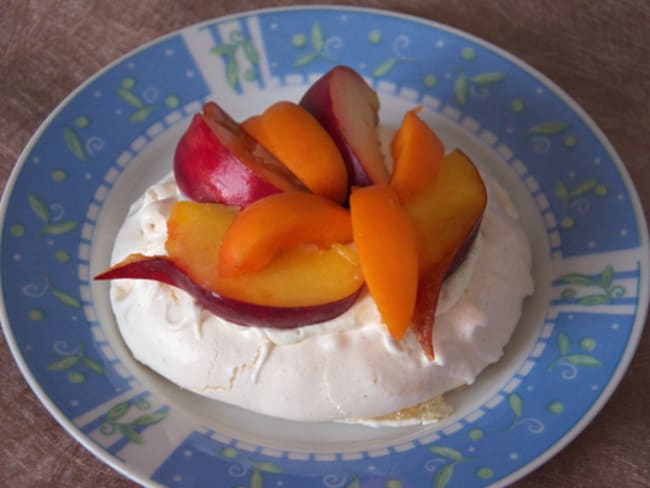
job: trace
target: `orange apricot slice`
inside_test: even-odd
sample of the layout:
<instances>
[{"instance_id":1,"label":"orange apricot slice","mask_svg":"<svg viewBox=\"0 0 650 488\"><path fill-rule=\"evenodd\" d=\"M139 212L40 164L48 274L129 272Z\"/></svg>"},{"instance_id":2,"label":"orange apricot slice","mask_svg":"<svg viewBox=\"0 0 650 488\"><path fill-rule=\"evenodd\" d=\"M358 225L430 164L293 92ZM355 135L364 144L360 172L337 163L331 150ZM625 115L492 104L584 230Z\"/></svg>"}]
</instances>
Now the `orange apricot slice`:
<instances>
[{"instance_id":1,"label":"orange apricot slice","mask_svg":"<svg viewBox=\"0 0 650 488\"><path fill-rule=\"evenodd\" d=\"M391 151L393 159L393 166L390 183L398 195L401 202L405 202L418 193L434 180L439 169L441 161L444 155L444 147L440 140L430 127L417 115L421 108L416 108L406 113L399 130L394 137L391 144Z\"/></svg>"},{"instance_id":2,"label":"orange apricot slice","mask_svg":"<svg viewBox=\"0 0 650 488\"><path fill-rule=\"evenodd\" d=\"M350 199L350 209L353 234L363 274L370 292L378 307L382 320L386 325L392 337L396 339L402 338L409 327L413 313L416 299L418 276L417 248L415 231L409 217L401 207L395 191L388 185L373 185L353 190Z\"/></svg>"},{"instance_id":3,"label":"orange apricot slice","mask_svg":"<svg viewBox=\"0 0 650 488\"><path fill-rule=\"evenodd\" d=\"M287 101L280 101L267 108L263 114L249 118L242 124L244 129L265 147L291 171L308 188L314 193L330 199L338 203L343 203L347 197L348 189L348 176L344 160L334 141L313 115L297 104Z\"/></svg>"},{"instance_id":4,"label":"orange apricot slice","mask_svg":"<svg viewBox=\"0 0 650 488\"><path fill-rule=\"evenodd\" d=\"M340 307L345 304L349 306L364 282L356 252L349 245L335 244L327 249L297 247L284 252L261 270L234 277L223 277L219 271L219 251L227 231L236 217L238 211L220 204L182 201L174 204L167 223L168 237L165 245L169 259L201 287L225 297L247 303L272 307L320 307L313 312L323 315L329 305L341 313Z\"/></svg>"},{"instance_id":5,"label":"orange apricot slice","mask_svg":"<svg viewBox=\"0 0 650 488\"><path fill-rule=\"evenodd\" d=\"M313 244L320 247L327 247L334 243L346 243L352 241L352 231L349 212L330 200L316 195L299 192L274 194L258 201L242 210L234 219L225 234L219 255L219 273L226 278L261 269L268 264L285 249L306 244Z\"/></svg>"},{"instance_id":6,"label":"orange apricot slice","mask_svg":"<svg viewBox=\"0 0 650 488\"><path fill-rule=\"evenodd\" d=\"M478 171L470 159L461 151L457 149L444 156L436 178L425 188L420 191L404 204L404 208L413 220L418 238L418 252L420 259L420 269L425 269L429 266L440 262L451 252L461 244L478 219L482 216L487 202L487 192L483 181Z\"/></svg>"}]
</instances>

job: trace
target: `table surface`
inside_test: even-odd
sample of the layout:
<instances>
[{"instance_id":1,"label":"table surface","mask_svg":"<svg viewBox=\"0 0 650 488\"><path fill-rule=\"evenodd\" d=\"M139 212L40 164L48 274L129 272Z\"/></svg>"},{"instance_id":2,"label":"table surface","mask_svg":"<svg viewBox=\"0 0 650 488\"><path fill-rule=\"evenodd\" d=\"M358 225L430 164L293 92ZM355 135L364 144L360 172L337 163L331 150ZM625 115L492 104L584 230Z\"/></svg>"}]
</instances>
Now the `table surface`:
<instances>
[{"instance_id":1,"label":"table surface","mask_svg":"<svg viewBox=\"0 0 650 488\"><path fill-rule=\"evenodd\" d=\"M650 4L645 0L607 1L569 0L565 2L504 0L491 2L426 0L365 0L354 4L406 13L448 24L491 42L528 62L564 89L593 117L622 157L639 192L646 215L650 215L650 50ZM64 0L1 0L0 13L0 187L3 187L23 147L42 121L66 95L102 67L145 42L192 23L251 8L295 4L291 1L235 0L176 2L172 0L106 1ZM566 449L515 485L521 487L556 486L650 486L650 327L646 327L636 354L618 389L593 422ZM39 402L22 377L2 336L0 340L0 486L127 487L136 485L101 462L64 431Z\"/></svg>"}]
</instances>

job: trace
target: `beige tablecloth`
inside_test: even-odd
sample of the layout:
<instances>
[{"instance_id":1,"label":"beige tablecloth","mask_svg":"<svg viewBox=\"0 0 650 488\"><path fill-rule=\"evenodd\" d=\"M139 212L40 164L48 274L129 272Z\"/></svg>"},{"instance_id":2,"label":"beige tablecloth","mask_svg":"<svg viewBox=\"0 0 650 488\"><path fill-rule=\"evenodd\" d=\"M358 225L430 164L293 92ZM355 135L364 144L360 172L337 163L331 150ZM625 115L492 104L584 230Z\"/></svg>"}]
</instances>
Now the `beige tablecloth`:
<instances>
[{"instance_id":1,"label":"beige tablecloth","mask_svg":"<svg viewBox=\"0 0 650 488\"><path fill-rule=\"evenodd\" d=\"M494 43L531 64L568 92L596 121L621 155L640 193L646 214L650 213L650 5L647 0L565 1L365 0L356 3L416 15L457 27ZM67 0L1 0L0 11L0 186L5 182L22 148L49 112L76 87L102 67L145 42L192 23L251 8L294 4L290 1L271 2L262 0L226 1L119 0L105 1ZM650 486L650 331L646 330L634 360L614 395L594 421L567 448L516 485L521 487L564 486ZM57 424L29 389L1 337L0 348L0 486L131 487L133 483L95 458Z\"/></svg>"}]
</instances>

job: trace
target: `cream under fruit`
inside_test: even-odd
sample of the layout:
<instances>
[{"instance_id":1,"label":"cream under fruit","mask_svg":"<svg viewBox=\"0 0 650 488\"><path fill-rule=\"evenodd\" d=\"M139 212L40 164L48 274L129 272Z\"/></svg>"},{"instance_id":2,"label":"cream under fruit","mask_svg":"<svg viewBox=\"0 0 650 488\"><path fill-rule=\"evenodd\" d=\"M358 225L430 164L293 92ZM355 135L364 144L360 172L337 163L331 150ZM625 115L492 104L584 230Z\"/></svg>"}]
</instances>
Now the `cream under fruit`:
<instances>
[{"instance_id":1,"label":"cream under fruit","mask_svg":"<svg viewBox=\"0 0 650 488\"><path fill-rule=\"evenodd\" d=\"M366 291L345 313L330 321L287 330L242 326L227 321L199 307L190 295L177 288L151 280L115 279L111 284L110 298L121 335L136 359L183 388L208 397L267 415L300 421L344 421L380 425L400 425L433 421L450 412L440 395L461 386L471 384L484 368L499 359L520 317L524 298L533 291L530 246L508 194L497 182L485 178L488 189L488 202L476 240L464 262L445 282L440 294L433 331L434 361L428 360L411 329L400 341L394 340L384 325L374 301ZM183 198L171 175L148 189L132 207L117 237L111 261L116 264L133 252L153 256L165 255L166 223L173 203Z\"/></svg>"}]
</instances>

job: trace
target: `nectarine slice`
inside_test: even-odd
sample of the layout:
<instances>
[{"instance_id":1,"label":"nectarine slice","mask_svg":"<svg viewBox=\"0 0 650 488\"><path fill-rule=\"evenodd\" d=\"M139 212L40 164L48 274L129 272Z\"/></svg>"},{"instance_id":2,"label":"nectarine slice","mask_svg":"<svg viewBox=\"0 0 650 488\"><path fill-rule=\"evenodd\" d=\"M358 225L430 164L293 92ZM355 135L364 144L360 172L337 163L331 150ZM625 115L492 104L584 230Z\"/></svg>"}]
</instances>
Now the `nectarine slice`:
<instances>
[{"instance_id":1,"label":"nectarine slice","mask_svg":"<svg viewBox=\"0 0 650 488\"><path fill-rule=\"evenodd\" d=\"M295 307L285 307L261 305L241 301L224 296L200 286L184 271L167 256L146 256L139 254L132 254L122 261L96 277L97 280L109 280L126 278L155 280L181 289L190 294L198 304L219 317L240 325L288 329L325 321L338 316L346 310L355 302L361 288L344 298L324 304Z\"/></svg>"},{"instance_id":2,"label":"nectarine slice","mask_svg":"<svg viewBox=\"0 0 650 488\"><path fill-rule=\"evenodd\" d=\"M314 193L330 199L341 204L347 199L348 189L348 178L345 163L335 143L326 131L311 114L297 104L287 101L280 101L270 106L259 116L254 116L243 123L242 127L275 156Z\"/></svg>"},{"instance_id":3,"label":"nectarine slice","mask_svg":"<svg viewBox=\"0 0 650 488\"><path fill-rule=\"evenodd\" d=\"M460 245L482 215L487 202L487 192L481 176L469 158L461 150L454 150L443 158L436 179L404 204L404 208L414 221L418 238L418 254L420 258L420 269L439 262Z\"/></svg>"},{"instance_id":4,"label":"nectarine slice","mask_svg":"<svg viewBox=\"0 0 650 488\"><path fill-rule=\"evenodd\" d=\"M433 181L439 169L441 161L444 155L444 148L440 140L430 127L416 114L421 110L417 108L406 113L399 129L391 143L391 151L393 159L393 167L390 183L403 203L419 192Z\"/></svg>"},{"instance_id":5,"label":"nectarine slice","mask_svg":"<svg viewBox=\"0 0 650 488\"><path fill-rule=\"evenodd\" d=\"M409 326L415 307L418 277L418 261L415 231L409 217L401 207L397 195L389 185L374 185L354 190L350 198L350 205L354 240L365 279L371 295L376 303L382 319L393 337L397 339L402 338Z\"/></svg>"},{"instance_id":6,"label":"nectarine slice","mask_svg":"<svg viewBox=\"0 0 650 488\"><path fill-rule=\"evenodd\" d=\"M224 111L217 104L210 102L203 106L203 113L195 115L186 131L177 145L174 157L174 172L177 184L183 193L195 201L223 203L230 205L245 206L270 194L287 191L306 191L304 185L279 161L267 150L250 136Z\"/></svg>"},{"instance_id":7,"label":"nectarine slice","mask_svg":"<svg viewBox=\"0 0 650 488\"><path fill-rule=\"evenodd\" d=\"M458 262L460 254L467 251L469 243L476 233L487 202L487 192L481 176L469 158L459 150L455 150L443 158L437 175L429 185L421 190L405 203L404 207L414 223L417 237L419 266L419 279L417 299L413 319L414 331L428 358L433 359L432 331L440 289L445 278Z\"/></svg>"},{"instance_id":8,"label":"nectarine slice","mask_svg":"<svg viewBox=\"0 0 650 488\"><path fill-rule=\"evenodd\" d=\"M248 303L276 307L307 307L339 302L358 292L363 283L363 279L356 252L347 245L335 244L327 249L309 248L303 246L285 250L261 270L230 278L222 276L219 271L219 253L225 233L235 216L232 210L217 204L204 204L185 201L174 203L168 222L168 235L166 249L170 259L200 286L225 297Z\"/></svg>"},{"instance_id":9,"label":"nectarine slice","mask_svg":"<svg viewBox=\"0 0 650 488\"><path fill-rule=\"evenodd\" d=\"M226 278L261 269L284 250L304 244L312 244L322 247L327 247L334 243L346 243L352 241L352 230L349 211L321 196L300 192L273 194L248 206L238 214L225 232L219 255L219 273Z\"/></svg>"},{"instance_id":10,"label":"nectarine slice","mask_svg":"<svg viewBox=\"0 0 650 488\"><path fill-rule=\"evenodd\" d=\"M349 183L355 186L365 186L375 183L387 183L389 179L377 132L379 107L380 103L376 93L357 72L346 66L336 66L313 84L302 97L299 104L312 114L332 137L342 155L347 167Z\"/></svg>"}]
</instances>

